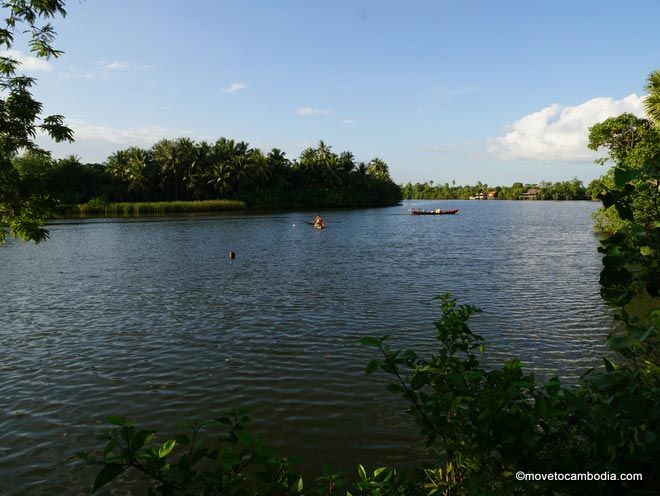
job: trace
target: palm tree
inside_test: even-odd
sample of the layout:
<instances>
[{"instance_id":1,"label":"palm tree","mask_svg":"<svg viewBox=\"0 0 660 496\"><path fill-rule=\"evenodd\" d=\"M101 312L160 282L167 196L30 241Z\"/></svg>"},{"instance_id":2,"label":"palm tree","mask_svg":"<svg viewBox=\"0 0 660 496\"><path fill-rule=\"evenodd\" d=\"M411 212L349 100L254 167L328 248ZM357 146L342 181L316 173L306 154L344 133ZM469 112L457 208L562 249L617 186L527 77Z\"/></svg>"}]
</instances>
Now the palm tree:
<instances>
[{"instance_id":1,"label":"palm tree","mask_svg":"<svg viewBox=\"0 0 660 496\"><path fill-rule=\"evenodd\" d=\"M276 188L284 188L290 186L291 182L291 165L289 160L285 157L285 153L277 148L273 148L266 157L272 171L271 181Z\"/></svg>"},{"instance_id":2,"label":"palm tree","mask_svg":"<svg viewBox=\"0 0 660 496\"><path fill-rule=\"evenodd\" d=\"M252 172L250 166L250 150L249 145L246 141L241 141L236 143L232 152L231 164L233 165L233 172L235 183L235 188L237 191L247 186L253 179Z\"/></svg>"},{"instance_id":3,"label":"palm tree","mask_svg":"<svg viewBox=\"0 0 660 496\"><path fill-rule=\"evenodd\" d=\"M128 157L126 151L120 150L107 157L105 164L106 169L110 175L121 182L124 182L126 178L126 165L128 161Z\"/></svg>"},{"instance_id":4,"label":"palm tree","mask_svg":"<svg viewBox=\"0 0 660 496\"><path fill-rule=\"evenodd\" d=\"M170 194L176 196L176 184L178 173L178 162L176 154L176 148L172 140L164 139L154 144L152 148L153 156L159 168L161 176L161 186L166 190L165 194L169 199Z\"/></svg>"},{"instance_id":5,"label":"palm tree","mask_svg":"<svg viewBox=\"0 0 660 496\"><path fill-rule=\"evenodd\" d=\"M251 149L248 156L251 172L250 170L250 175L259 190L260 187L266 186L272 177L272 169L267 159L259 149Z\"/></svg>"},{"instance_id":6,"label":"palm tree","mask_svg":"<svg viewBox=\"0 0 660 496\"><path fill-rule=\"evenodd\" d=\"M206 177L208 173L212 163L213 147L205 140L195 144L194 159L192 164L188 172L188 190L192 192L193 199L203 199L208 197L208 190L206 181Z\"/></svg>"},{"instance_id":7,"label":"palm tree","mask_svg":"<svg viewBox=\"0 0 660 496\"><path fill-rule=\"evenodd\" d=\"M647 92L647 96L644 102L644 106L648 117L652 120L657 127L660 127L660 70L656 70L649 75L647 79L647 85L644 87Z\"/></svg>"},{"instance_id":8,"label":"palm tree","mask_svg":"<svg viewBox=\"0 0 660 496\"><path fill-rule=\"evenodd\" d=\"M338 161L339 166L342 171L342 181L344 185L348 185L348 178L350 174L355 168L355 159L353 154L349 151L345 151L340 154Z\"/></svg>"},{"instance_id":9,"label":"palm tree","mask_svg":"<svg viewBox=\"0 0 660 496\"><path fill-rule=\"evenodd\" d=\"M148 195L151 189L152 175L152 161L151 152L137 147L131 147L124 152L127 160L125 164L124 175L125 179L128 184L128 190L140 194L144 200Z\"/></svg>"},{"instance_id":10,"label":"palm tree","mask_svg":"<svg viewBox=\"0 0 660 496\"><path fill-rule=\"evenodd\" d=\"M231 161L235 152L236 145L234 141L230 139L224 138L220 138L214 143L213 148L213 152L217 159L225 161Z\"/></svg>"},{"instance_id":11,"label":"palm tree","mask_svg":"<svg viewBox=\"0 0 660 496\"><path fill-rule=\"evenodd\" d=\"M193 166L195 159L195 144L190 138L180 138L174 141L165 139L158 142L153 146L153 155L163 175L163 181L175 200L179 200L182 195L186 193L187 186L191 179L189 173Z\"/></svg>"},{"instance_id":12,"label":"palm tree","mask_svg":"<svg viewBox=\"0 0 660 496\"><path fill-rule=\"evenodd\" d=\"M332 154L331 149L332 147L325 144L323 140L320 140L318 146L316 150L316 154L319 159L319 160L324 161L328 156Z\"/></svg>"},{"instance_id":13,"label":"palm tree","mask_svg":"<svg viewBox=\"0 0 660 496\"><path fill-rule=\"evenodd\" d=\"M196 165L196 161L198 157L198 151L194 141L189 138L178 138L175 142L178 164L178 190L187 200L193 189L193 176Z\"/></svg>"},{"instance_id":14,"label":"palm tree","mask_svg":"<svg viewBox=\"0 0 660 496\"><path fill-rule=\"evenodd\" d=\"M367 169L367 174L377 179L387 181L391 181L387 164L383 160L378 158L373 158L369 163Z\"/></svg>"},{"instance_id":15,"label":"palm tree","mask_svg":"<svg viewBox=\"0 0 660 496\"><path fill-rule=\"evenodd\" d=\"M368 167L365 162L359 162L355 170L351 173L351 177L354 177L355 179L353 183L358 187L362 188L366 186L367 182L367 173Z\"/></svg>"},{"instance_id":16,"label":"palm tree","mask_svg":"<svg viewBox=\"0 0 660 496\"><path fill-rule=\"evenodd\" d=\"M232 175L233 176L231 164L221 161L217 161L212 164L206 176L207 178L207 182L219 196L231 196L233 183Z\"/></svg>"}]
</instances>

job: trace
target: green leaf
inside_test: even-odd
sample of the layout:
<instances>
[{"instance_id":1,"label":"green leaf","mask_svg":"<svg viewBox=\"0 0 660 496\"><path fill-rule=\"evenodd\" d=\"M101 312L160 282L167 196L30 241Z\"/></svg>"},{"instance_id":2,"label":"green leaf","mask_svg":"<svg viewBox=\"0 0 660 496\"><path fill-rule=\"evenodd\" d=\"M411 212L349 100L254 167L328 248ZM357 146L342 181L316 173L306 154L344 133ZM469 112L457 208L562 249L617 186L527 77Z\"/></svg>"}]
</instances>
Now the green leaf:
<instances>
[{"instance_id":1,"label":"green leaf","mask_svg":"<svg viewBox=\"0 0 660 496\"><path fill-rule=\"evenodd\" d=\"M630 350L640 342L632 336L613 336L608 339L608 344L610 348L616 351Z\"/></svg>"},{"instance_id":2,"label":"green leaf","mask_svg":"<svg viewBox=\"0 0 660 496\"><path fill-rule=\"evenodd\" d=\"M368 346L379 347L382 341L378 338L370 337L364 337L359 340L359 343L363 345Z\"/></svg>"},{"instance_id":3,"label":"green leaf","mask_svg":"<svg viewBox=\"0 0 660 496\"><path fill-rule=\"evenodd\" d=\"M637 179L640 175L640 169L633 169L618 167L614 167L614 183L617 188L621 188L625 186L630 180Z\"/></svg>"},{"instance_id":4,"label":"green leaf","mask_svg":"<svg viewBox=\"0 0 660 496\"><path fill-rule=\"evenodd\" d=\"M145 444L153 438L154 431L144 430L140 430L134 437L131 442L131 449L134 451L140 450Z\"/></svg>"},{"instance_id":5,"label":"green leaf","mask_svg":"<svg viewBox=\"0 0 660 496\"><path fill-rule=\"evenodd\" d=\"M626 204L618 203L614 205L617 211L617 212L622 220L626 220L631 221L634 219L634 214L632 208Z\"/></svg>"},{"instance_id":6,"label":"green leaf","mask_svg":"<svg viewBox=\"0 0 660 496\"><path fill-rule=\"evenodd\" d=\"M121 426L119 427L127 425L127 420L125 417L119 416L108 416L107 419L108 422L114 425Z\"/></svg>"},{"instance_id":7,"label":"green leaf","mask_svg":"<svg viewBox=\"0 0 660 496\"><path fill-rule=\"evenodd\" d=\"M95 480L93 488L92 493L96 492L98 489L107 484L113 480L118 476L124 472L124 468L122 465L115 463L111 463L104 466L103 468L98 474Z\"/></svg>"},{"instance_id":8,"label":"green leaf","mask_svg":"<svg viewBox=\"0 0 660 496\"><path fill-rule=\"evenodd\" d=\"M363 465L359 464L358 467L358 474L360 478L362 481L366 481L367 479L366 471Z\"/></svg>"},{"instance_id":9,"label":"green leaf","mask_svg":"<svg viewBox=\"0 0 660 496\"><path fill-rule=\"evenodd\" d=\"M388 385L386 389L391 392L399 393L404 392L404 388L399 384L394 383L389 385Z\"/></svg>"},{"instance_id":10,"label":"green leaf","mask_svg":"<svg viewBox=\"0 0 660 496\"><path fill-rule=\"evenodd\" d=\"M375 469L373 473L374 477L378 477L383 471L387 470L387 467L382 467Z\"/></svg>"},{"instance_id":11,"label":"green leaf","mask_svg":"<svg viewBox=\"0 0 660 496\"><path fill-rule=\"evenodd\" d=\"M159 458L163 458L165 457L172 451L176 444L176 440L172 439L167 441L159 448L158 452L158 456Z\"/></svg>"},{"instance_id":12,"label":"green leaf","mask_svg":"<svg viewBox=\"0 0 660 496\"><path fill-rule=\"evenodd\" d=\"M536 405L537 405L540 416L544 418L548 416L548 408L547 403L545 398L541 396L541 397L536 398Z\"/></svg>"},{"instance_id":13,"label":"green leaf","mask_svg":"<svg viewBox=\"0 0 660 496\"><path fill-rule=\"evenodd\" d=\"M302 493L303 489L303 480L302 475L297 481L294 487L294 491L298 493Z\"/></svg>"},{"instance_id":14,"label":"green leaf","mask_svg":"<svg viewBox=\"0 0 660 496\"><path fill-rule=\"evenodd\" d=\"M216 420L207 420L200 423L199 426L200 429L205 429L218 423Z\"/></svg>"},{"instance_id":15,"label":"green leaf","mask_svg":"<svg viewBox=\"0 0 660 496\"><path fill-rule=\"evenodd\" d=\"M417 372L413 377L411 381L411 387L413 390L417 390L421 388L428 383L428 374L423 372Z\"/></svg>"},{"instance_id":16,"label":"green leaf","mask_svg":"<svg viewBox=\"0 0 660 496\"><path fill-rule=\"evenodd\" d=\"M557 395L561 387L561 384L559 378L555 376L551 378L545 386L546 391L550 397L553 397Z\"/></svg>"},{"instance_id":17,"label":"green leaf","mask_svg":"<svg viewBox=\"0 0 660 496\"><path fill-rule=\"evenodd\" d=\"M253 438L247 431L243 430L235 430L233 433L239 441L247 446L251 446L255 443Z\"/></svg>"},{"instance_id":18,"label":"green leaf","mask_svg":"<svg viewBox=\"0 0 660 496\"><path fill-rule=\"evenodd\" d=\"M617 369L617 366L609 359L605 357L603 357L603 362L604 360L605 367L608 372L611 372Z\"/></svg>"},{"instance_id":19,"label":"green leaf","mask_svg":"<svg viewBox=\"0 0 660 496\"><path fill-rule=\"evenodd\" d=\"M379 360L373 360L368 363L368 364L365 370L366 375L367 374L371 374L377 370L380 365L381 361Z\"/></svg>"}]
</instances>

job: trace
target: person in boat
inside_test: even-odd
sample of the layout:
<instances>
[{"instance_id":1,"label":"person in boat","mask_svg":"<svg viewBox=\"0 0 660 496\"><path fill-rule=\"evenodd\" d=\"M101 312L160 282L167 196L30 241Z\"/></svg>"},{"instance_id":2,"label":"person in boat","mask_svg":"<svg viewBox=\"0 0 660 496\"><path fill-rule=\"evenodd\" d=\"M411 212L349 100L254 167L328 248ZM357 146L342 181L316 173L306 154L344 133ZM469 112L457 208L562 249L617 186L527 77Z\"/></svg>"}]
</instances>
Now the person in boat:
<instances>
[{"instance_id":1,"label":"person in boat","mask_svg":"<svg viewBox=\"0 0 660 496\"><path fill-rule=\"evenodd\" d=\"M314 223L314 227L318 229L322 229L325 227L323 219L322 220L321 216L317 215L315 218Z\"/></svg>"}]
</instances>

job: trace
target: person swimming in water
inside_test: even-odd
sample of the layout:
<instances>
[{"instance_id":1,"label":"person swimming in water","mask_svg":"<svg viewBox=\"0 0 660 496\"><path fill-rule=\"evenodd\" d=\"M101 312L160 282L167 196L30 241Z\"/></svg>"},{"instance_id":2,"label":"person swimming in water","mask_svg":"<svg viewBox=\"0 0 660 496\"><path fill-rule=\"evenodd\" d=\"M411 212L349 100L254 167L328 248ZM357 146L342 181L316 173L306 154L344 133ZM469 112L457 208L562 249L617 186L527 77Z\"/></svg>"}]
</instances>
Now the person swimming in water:
<instances>
[{"instance_id":1,"label":"person swimming in water","mask_svg":"<svg viewBox=\"0 0 660 496\"><path fill-rule=\"evenodd\" d=\"M314 227L318 229L323 229L325 226L323 219L322 220L321 216L317 215L315 218L314 223Z\"/></svg>"}]
</instances>

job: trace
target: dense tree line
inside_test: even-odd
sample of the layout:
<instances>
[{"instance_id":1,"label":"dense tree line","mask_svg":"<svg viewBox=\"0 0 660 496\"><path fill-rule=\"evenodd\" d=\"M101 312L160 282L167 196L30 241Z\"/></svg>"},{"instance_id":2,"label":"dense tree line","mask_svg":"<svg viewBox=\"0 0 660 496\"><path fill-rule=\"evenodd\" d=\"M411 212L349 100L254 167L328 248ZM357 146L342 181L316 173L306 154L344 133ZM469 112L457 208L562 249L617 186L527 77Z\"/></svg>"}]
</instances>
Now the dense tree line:
<instances>
[{"instance_id":1,"label":"dense tree line","mask_svg":"<svg viewBox=\"0 0 660 496\"><path fill-rule=\"evenodd\" d=\"M409 183L402 186L402 190L404 199L469 199L479 194L487 194L493 191L497 192L496 199L517 200L521 199L522 195L531 189L538 189L537 199L546 200L578 200L593 199L598 182L593 180L586 188L581 181L576 178L570 181L550 182L542 182L538 184L524 184L518 181L509 186L491 186L479 182L475 185L457 185L447 183L434 185L433 181L422 183Z\"/></svg>"},{"instance_id":2,"label":"dense tree line","mask_svg":"<svg viewBox=\"0 0 660 496\"><path fill-rule=\"evenodd\" d=\"M212 143L180 138L173 140L161 140L148 149L132 147L113 153L104 164L84 164L74 157L53 161L46 152L32 151L14 159L13 164L20 175L48 192L64 206L88 202L93 199L109 202L177 201L184 200L189 201L221 198L243 200L249 205L281 207L296 206L349 206L397 204L401 199L400 188L391 181L387 164L377 157L366 163L357 161L351 152L336 153L321 140L317 147L305 149L297 160L289 160L281 150L275 148L266 154L245 142L222 138Z\"/></svg>"}]
</instances>

